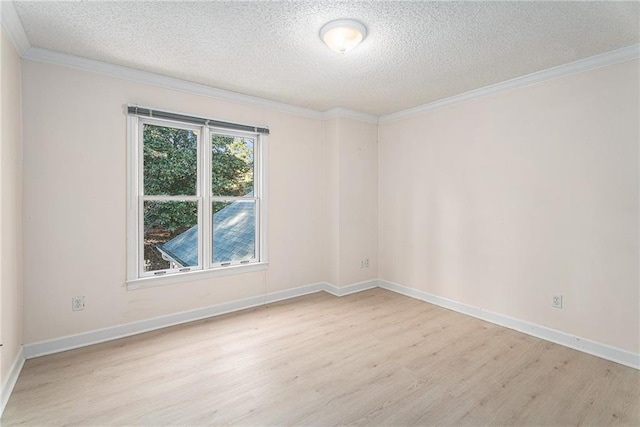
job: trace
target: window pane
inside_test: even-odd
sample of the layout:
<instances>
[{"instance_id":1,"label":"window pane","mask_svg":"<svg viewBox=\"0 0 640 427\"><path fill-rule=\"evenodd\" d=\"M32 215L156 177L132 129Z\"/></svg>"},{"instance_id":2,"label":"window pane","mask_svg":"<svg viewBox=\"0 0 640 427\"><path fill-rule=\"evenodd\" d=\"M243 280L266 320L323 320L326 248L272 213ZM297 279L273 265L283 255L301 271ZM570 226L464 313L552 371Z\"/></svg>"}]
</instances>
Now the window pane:
<instances>
[{"instance_id":1,"label":"window pane","mask_svg":"<svg viewBox=\"0 0 640 427\"><path fill-rule=\"evenodd\" d=\"M198 212L198 202L186 201L144 201L144 271L153 271L174 268L181 268L198 265L198 228L197 224Z\"/></svg>"},{"instance_id":2,"label":"window pane","mask_svg":"<svg viewBox=\"0 0 640 427\"><path fill-rule=\"evenodd\" d=\"M249 260L255 257L255 232L256 228L255 201L251 200L239 200L232 202L213 202L213 263L234 262Z\"/></svg>"},{"instance_id":3,"label":"window pane","mask_svg":"<svg viewBox=\"0 0 640 427\"><path fill-rule=\"evenodd\" d=\"M198 139L195 131L145 124L143 132L143 151L144 195L196 195L197 185L197 147Z\"/></svg>"},{"instance_id":4,"label":"window pane","mask_svg":"<svg viewBox=\"0 0 640 427\"><path fill-rule=\"evenodd\" d=\"M212 194L216 196L253 196L254 180L253 172L254 162L254 139L229 136L225 135L212 134Z\"/></svg>"}]
</instances>

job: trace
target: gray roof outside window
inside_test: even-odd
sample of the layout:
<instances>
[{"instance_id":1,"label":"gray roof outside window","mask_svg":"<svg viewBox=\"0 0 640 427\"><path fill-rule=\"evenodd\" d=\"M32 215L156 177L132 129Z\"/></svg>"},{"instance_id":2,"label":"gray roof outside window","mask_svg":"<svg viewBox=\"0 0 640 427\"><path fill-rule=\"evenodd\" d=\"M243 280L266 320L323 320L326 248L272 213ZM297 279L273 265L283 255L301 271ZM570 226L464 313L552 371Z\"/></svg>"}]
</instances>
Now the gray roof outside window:
<instances>
[{"instance_id":1,"label":"gray roof outside window","mask_svg":"<svg viewBox=\"0 0 640 427\"><path fill-rule=\"evenodd\" d=\"M214 214L213 219L213 263L247 260L255 257L255 202L251 200L237 200ZM162 245L157 245L158 250L173 260L182 267L198 265L198 227L197 225L185 231Z\"/></svg>"}]
</instances>

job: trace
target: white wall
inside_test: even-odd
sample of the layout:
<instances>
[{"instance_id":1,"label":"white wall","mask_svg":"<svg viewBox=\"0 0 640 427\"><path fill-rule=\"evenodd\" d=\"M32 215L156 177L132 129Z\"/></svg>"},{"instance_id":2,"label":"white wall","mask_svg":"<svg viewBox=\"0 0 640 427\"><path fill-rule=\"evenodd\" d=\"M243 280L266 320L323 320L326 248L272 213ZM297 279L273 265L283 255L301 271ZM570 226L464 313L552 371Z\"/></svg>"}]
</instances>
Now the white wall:
<instances>
[{"instance_id":1,"label":"white wall","mask_svg":"<svg viewBox=\"0 0 640 427\"><path fill-rule=\"evenodd\" d=\"M377 229L378 225L377 164L378 160L377 125L346 118L338 118L339 151L339 203L340 225L339 239L340 245L340 276L338 285L342 286L378 278L378 240ZM369 268L360 268L361 260L369 258Z\"/></svg>"},{"instance_id":2,"label":"white wall","mask_svg":"<svg viewBox=\"0 0 640 427\"><path fill-rule=\"evenodd\" d=\"M0 349L0 382L3 394L2 398L4 403L7 382L12 365L20 351L23 341L23 298L22 269L22 134L21 107L21 62L18 54L3 28L0 36L2 65L0 80L1 115L0 122L1 133L0 156L0 315L0 337L3 345Z\"/></svg>"},{"instance_id":3,"label":"white wall","mask_svg":"<svg viewBox=\"0 0 640 427\"><path fill-rule=\"evenodd\" d=\"M326 220L325 231L325 263L327 270L327 275L329 283L338 286L340 285L340 208L339 204L340 194L340 181L339 176L340 170L339 166L340 164L338 118L328 120L324 121L323 127L324 135L323 148L323 160L325 171L324 181L325 187L325 191L323 196Z\"/></svg>"},{"instance_id":4,"label":"white wall","mask_svg":"<svg viewBox=\"0 0 640 427\"><path fill-rule=\"evenodd\" d=\"M379 126L379 220L380 278L409 287L638 353L640 349L639 270L639 175L639 64L635 60L452 106ZM551 307L552 294L564 295L564 310Z\"/></svg>"},{"instance_id":5,"label":"white wall","mask_svg":"<svg viewBox=\"0 0 640 427\"><path fill-rule=\"evenodd\" d=\"M347 118L334 118L324 122L325 197L327 221L326 251L328 259L327 267L330 283L340 287L377 278L377 125ZM369 267L361 269L361 261L369 258Z\"/></svg>"},{"instance_id":6,"label":"white wall","mask_svg":"<svg viewBox=\"0 0 640 427\"><path fill-rule=\"evenodd\" d=\"M323 281L339 286L379 278L632 351L639 351L638 229L638 61L628 62L465 103L377 126L345 118L322 121L150 86L63 67L23 61L24 174L25 317L25 343L31 343ZM128 102L232 121L269 125L272 133L269 139L269 271L127 292L124 287L125 265L126 122L123 108ZM75 295L86 295L86 310L72 313L69 300ZM553 293L565 296L564 310L550 308ZM370 258L371 268L360 269L360 259Z\"/></svg>"},{"instance_id":7,"label":"white wall","mask_svg":"<svg viewBox=\"0 0 640 427\"><path fill-rule=\"evenodd\" d=\"M25 343L31 343L187 310L327 280L323 239L325 220L323 209L324 172L321 121L150 86L83 71L23 60L24 144L24 189L25 301ZM269 270L210 280L131 291L125 290L126 117L123 110L127 102L236 122L270 126L268 155ZM71 297L85 295L85 311L71 312Z\"/></svg>"}]
</instances>

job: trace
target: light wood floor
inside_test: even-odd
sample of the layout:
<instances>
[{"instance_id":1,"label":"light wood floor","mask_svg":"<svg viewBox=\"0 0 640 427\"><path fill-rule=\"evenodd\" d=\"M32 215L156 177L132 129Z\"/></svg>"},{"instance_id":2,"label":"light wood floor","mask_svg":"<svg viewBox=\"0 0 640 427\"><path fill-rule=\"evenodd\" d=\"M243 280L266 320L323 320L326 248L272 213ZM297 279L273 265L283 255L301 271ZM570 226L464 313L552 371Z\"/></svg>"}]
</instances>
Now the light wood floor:
<instances>
[{"instance_id":1,"label":"light wood floor","mask_svg":"<svg viewBox=\"0 0 640 427\"><path fill-rule=\"evenodd\" d=\"M629 368L381 289L376 289L340 298L320 293L262 307L94 346L27 361L2 419L2 425L327 425L346 424L379 425L640 425L640 372Z\"/></svg>"}]
</instances>

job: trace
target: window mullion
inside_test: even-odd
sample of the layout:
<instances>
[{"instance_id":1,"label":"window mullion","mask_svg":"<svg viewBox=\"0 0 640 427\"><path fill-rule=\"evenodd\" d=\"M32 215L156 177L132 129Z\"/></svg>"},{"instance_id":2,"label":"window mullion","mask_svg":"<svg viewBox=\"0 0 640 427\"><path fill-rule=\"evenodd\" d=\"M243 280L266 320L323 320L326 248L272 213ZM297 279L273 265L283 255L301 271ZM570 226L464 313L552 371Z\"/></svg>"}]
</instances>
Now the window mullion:
<instances>
[{"instance_id":1,"label":"window mullion","mask_svg":"<svg viewBox=\"0 0 640 427\"><path fill-rule=\"evenodd\" d=\"M203 268L210 269L212 264L212 246L213 238L212 234L211 197L211 177L212 171L211 141L210 132L208 127L203 127L202 136L203 140L201 145L203 150L201 163L202 167L202 172L200 175L202 185L201 185L202 223L202 235L201 233L202 244Z\"/></svg>"},{"instance_id":2,"label":"window mullion","mask_svg":"<svg viewBox=\"0 0 640 427\"><path fill-rule=\"evenodd\" d=\"M137 260L138 275L142 276L144 273L144 216L143 212L144 196L144 175L143 171L144 163L143 149L144 131L144 122L139 121L138 126L138 145L137 143L138 178L137 201L136 199L138 216L138 237Z\"/></svg>"},{"instance_id":3,"label":"window mullion","mask_svg":"<svg viewBox=\"0 0 640 427\"><path fill-rule=\"evenodd\" d=\"M260 134L258 135L255 140L253 157L254 156L253 168L254 167L253 173L254 177L255 216L254 233L254 240L255 244L254 255L255 259L261 259L261 246L262 244L260 236L260 231L262 226L260 218L261 218L261 205L260 201L262 197L262 179L260 167L261 162L256 160L262 158L262 147Z\"/></svg>"},{"instance_id":4,"label":"window mullion","mask_svg":"<svg viewBox=\"0 0 640 427\"><path fill-rule=\"evenodd\" d=\"M242 200L255 201L259 198L255 197L233 196L211 196L211 201L214 202L232 202Z\"/></svg>"},{"instance_id":5,"label":"window mullion","mask_svg":"<svg viewBox=\"0 0 640 427\"><path fill-rule=\"evenodd\" d=\"M146 195L141 197L146 201L160 201L158 202L167 201L199 201L200 197L198 196L190 196L184 195L170 196Z\"/></svg>"},{"instance_id":6,"label":"window mullion","mask_svg":"<svg viewBox=\"0 0 640 427\"><path fill-rule=\"evenodd\" d=\"M203 251L204 242L203 235L203 216L202 187L205 180L202 179L203 167L203 151L202 142L204 137L202 127L198 133L197 148L197 157L196 161L197 165L196 170L196 195L198 202L197 218L198 232L197 244L198 262L198 268L203 269L205 268Z\"/></svg>"},{"instance_id":7,"label":"window mullion","mask_svg":"<svg viewBox=\"0 0 640 427\"><path fill-rule=\"evenodd\" d=\"M262 262L267 262L268 258L267 247L267 231L268 233L267 220L268 211L267 202L267 185L268 185L266 173L267 167L267 151L267 136L263 135L258 135L258 155L255 157L259 159L258 164L258 179L257 179L259 191L255 194L259 199L258 203L260 204L258 224L259 232L259 248L258 259Z\"/></svg>"}]
</instances>

